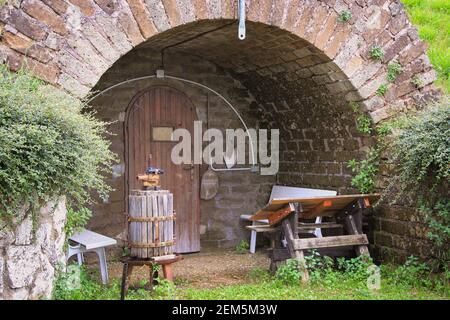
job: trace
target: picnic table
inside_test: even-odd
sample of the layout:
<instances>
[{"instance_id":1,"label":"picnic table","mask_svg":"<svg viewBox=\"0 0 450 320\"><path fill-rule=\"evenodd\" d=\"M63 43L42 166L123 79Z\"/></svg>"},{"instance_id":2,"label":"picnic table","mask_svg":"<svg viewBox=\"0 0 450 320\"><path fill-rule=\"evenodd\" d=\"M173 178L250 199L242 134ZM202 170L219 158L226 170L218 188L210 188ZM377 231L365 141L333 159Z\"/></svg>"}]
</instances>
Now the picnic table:
<instances>
[{"instance_id":1,"label":"picnic table","mask_svg":"<svg viewBox=\"0 0 450 320\"><path fill-rule=\"evenodd\" d=\"M356 255L370 255L367 247L369 243L367 237L363 232L362 227L363 210L368 208L379 199L380 194L358 194L354 195L343 195L316 197L300 197L277 199L271 199L267 205L250 217L250 221L259 221L266 218L269 223L263 226L259 225L247 226L248 229L260 232L264 231L268 233L271 239L270 257L271 261L271 270L274 270L279 262L289 258L297 259L300 263L303 281L308 281L308 271L304 268L305 262L304 255L306 250L317 249L350 248L356 251ZM341 228L345 234L341 235L315 238L299 238L299 231L316 228ZM300 223L298 219L314 219L318 217L330 217L331 222L311 223ZM286 249L282 244L283 239L286 244Z\"/></svg>"}]
</instances>

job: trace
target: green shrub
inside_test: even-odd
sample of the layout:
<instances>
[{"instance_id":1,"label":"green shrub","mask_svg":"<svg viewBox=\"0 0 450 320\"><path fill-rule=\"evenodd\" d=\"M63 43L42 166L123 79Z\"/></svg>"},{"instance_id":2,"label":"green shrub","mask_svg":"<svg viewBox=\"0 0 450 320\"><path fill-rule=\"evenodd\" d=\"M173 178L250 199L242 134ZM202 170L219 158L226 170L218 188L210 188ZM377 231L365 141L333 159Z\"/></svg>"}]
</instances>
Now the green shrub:
<instances>
[{"instance_id":1,"label":"green shrub","mask_svg":"<svg viewBox=\"0 0 450 320\"><path fill-rule=\"evenodd\" d=\"M450 240L450 201L447 199L440 199L435 202L433 208L428 207L423 203L419 209L421 213L425 214L426 220L430 228L430 230L427 235L437 246L441 248L446 246L448 241Z\"/></svg>"},{"instance_id":2,"label":"green shrub","mask_svg":"<svg viewBox=\"0 0 450 320\"><path fill-rule=\"evenodd\" d=\"M342 10L339 14L339 21L342 22L346 22L350 20L351 20L352 16L351 12L350 12L346 10Z\"/></svg>"},{"instance_id":3,"label":"green shrub","mask_svg":"<svg viewBox=\"0 0 450 320\"><path fill-rule=\"evenodd\" d=\"M391 272L390 277L391 281L394 281L396 284L409 286L412 287L418 287L422 286L429 287L431 283L429 276L431 272L429 266L425 263L420 263L417 257L410 256L403 265L396 268Z\"/></svg>"},{"instance_id":4,"label":"green shrub","mask_svg":"<svg viewBox=\"0 0 450 320\"><path fill-rule=\"evenodd\" d=\"M333 259L327 256L321 256L317 250L311 250L309 255L305 256L306 266L310 276L310 280L314 282L324 278L325 276L333 271L332 269L334 265Z\"/></svg>"},{"instance_id":5,"label":"green shrub","mask_svg":"<svg viewBox=\"0 0 450 320\"><path fill-rule=\"evenodd\" d=\"M360 112L360 106L358 102L352 101L349 104L349 105L353 112L357 113Z\"/></svg>"},{"instance_id":6,"label":"green shrub","mask_svg":"<svg viewBox=\"0 0 450 320\"><path fill-rule=\"evenodd\" d=\"M424 83L420 77L416 75L411 79L411 83L417 88L419 88L423 87Z\"/></svg>"},{"instance_id":7,"label":"green shrub","mask_svg":"<svg viewBox=\"0 0 450 320\"><path fill-rule=\"evenodd\" d=\"M356 188L362 193L369 193L374 191L375 187L375 180L378 173L379 155L377 150L373 150L369 152L367 159L359 161L353 159L348 162L348 166L352 171L355 175L351 181L351 185Z\"/></svg>"},{"instance_id":8,"label":"green shrub","mask_svg":"<svg viewBox=\"0 0 450 320\"><path fill-rule=\"evenodd\" d=\"M44 84L23 71L13 74L3 64L0 68L0 218L8 222L12 223L20 207L28 205L32 214L37 213L37 209L46 201L53 197L65 195L74 208L80 207L87 202L92 201L92 191L96 190L100 196L104 196L111 190L104 181L104 175L108 173L115 158L109 147L110 143L105 139L106 132L106 124L94 118L93 113L86 110L80 101L50 86Z\"/></svg>"},{"instance_id":9,"label":"green shrub","mask_svg":"<svg viewBox=\"0 0 450 320\"><path fill-rule=\"evenodd\" d=\"M64 228L66 236L67 237L71 236L75 232L84 227L92 216L92 212L88 208L82 207L77 210L75 210L69 205L67 208L67 214L66 223Z\"/></svg>"},{"instance_id":10,"label":"green shrub","mask_svg":"<svg viewBox=\"0 0 450 320\"><path fill-rule=\"evenodd\" d=\"M358 131L362 133L369 134L372 132L372 126L371 128L372 122L372 121L370 117L364 114L360 114L356 119L356 127Z\"/></svg>"},{"instance_id":11,"label":"green shrub","mask_svg":"<svg viewBox=\"0 0 450 320\"><path fill-rule=\"evenodd\" d=\"M403 70L402 66L396 61L393 61L388 64L387 73L387 80L390 82L394 82L397 77Z\"/></svg>"},{"instance_id":12,"label":"green shrub","mask_svg":"<svg viewBox=\"0 0 450 320\"><path fill-rule=\"evenodd\" d=\"M359 103L353 101L349 103L349 105L352 110L356 115L356 128L359 132L369 134L372 132L372 121L370 117L361 110Z\"/></svg>"},{"instance_id":13,"label":"green shrub","mask_svg":"<svg viewBox=\"0 0 450 320\"><path fill-rule=\"evenodd\" d=\"M283 283L287 285L298 285L300 281L301 275L301 273L299 269L299 261L295 259L287 259L285 263L278 267L278 268L275 274L275 278Z\"/></svg>"},{"instance_id":14,"label":"green shrub","mask_svg":"<svg viewBox=\"0 0 450 320\"><path fill-rule=\"evenodd\" d=\"M374 45L370 50L370 57L375 60L382 60L384 57L384 53L383 49L379 46L378 45Z\"/></svg>"},{"instance_id":15,"label":"green shrub","mask_svg":"<svg viewBox=\"0 0 450 320\"><path fill-rule=\"evenodd\" d=\"M434 188L441 183L448 181L450 170L449 164L450 156L450 141L448 138L450 135L450 106L449 99L445 98L441 102L431 106L416 114L405 117L402 121L397 122L396 126L399 131L393 138L391 145L391 150L393 153L393 158L398 166L398 177L403 184L408 188L411 186L418 190L421 183L431 180Z\"/></svg>"},{"instance_id":16,"label":"green shrub","mask_svg":"<svg viewBox=\"0 0 450 320\"><path fill-rule=\"evenodd\" d=\"M388 89L388 85L387 84L383 84L381 85L380 85L376 92L377 95L380 96L384 96Z\"/></svg>"},{"instance_id":17,"label":"green shrub","mask_svg":"<svg viewBox=\"0 0 450 320\"><path fill-rule=\"evenodd\" d=\"M443 100L422 110L416 114L403 117L394 124L396 134L390 138L387 147L396 170L396 174L389 177L389 185L386 192L391 195L395 190L396 197L391 201L395 202L399 199L414 199L411 204L417 207L423 214L431 229L429 236L435 243L439 258L445 261L449 259L450 244L449 229L450 216L449 211L450 207L448 193L450 166L450 103L448 97Z\"/></svg>"},{"instance_id":18,"label":"green shrub","mask_svg":"<svg viewBox=\"0 0 450 320\"><path fill-rule=\"evenodd\" d=\"M370 256L362 255L355 258L347 259L341 257L337 259L337 269L341 271L347 278L359 281L367 281L369 267L373 265L373 262Z\"/></svg>"},{"instance_id":19,"label":"green shrub","mask_svg":"<svg viewBox=\"0 0 450 320\"><path fill-rule=\"evenodd\" d=\"M380 124L376 127L377 134L381 137L383 138L389 134L392 133L392 128L389 122L384 122Z\"/></svg>"},{"instance_id":20,"label":"green shrub","mask_svg":"<svg viewBox=\"0 0 450 320\"><path fill-rule=\"evenodd\" d=\"M243 254L248 253L249 249L249 245L247 241L243 240L241 240L235 247L235 252L241 254Z\"/></svg>"}]
</instances>

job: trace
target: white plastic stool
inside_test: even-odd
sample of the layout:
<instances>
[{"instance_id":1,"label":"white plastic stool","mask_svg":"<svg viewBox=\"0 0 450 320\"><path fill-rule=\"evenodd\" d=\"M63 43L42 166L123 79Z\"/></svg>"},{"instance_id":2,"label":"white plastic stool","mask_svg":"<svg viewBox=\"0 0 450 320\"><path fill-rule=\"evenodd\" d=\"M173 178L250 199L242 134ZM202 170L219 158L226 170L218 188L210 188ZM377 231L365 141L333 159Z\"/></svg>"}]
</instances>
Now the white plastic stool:
<instances>
[{"instance_id":1,"label":"white plastic stool","mask_svg":"<svg viewBox=\"0 0 450 320\"><path fill-rule=\"evenodd\" d=\"M251 233L249 250L251 254L255 253L256 249L256 243L257 231L253 230L252 229ZM262 225L260 224L266 225L269 223L267 219L263 219L265 220L253 221L252 220L252 225ZM246 221L250 221L250 219L251 215L241 215L240 217L241 219Z\"/></svg>"},{"instance_id":2,"label":"white plastic stool","mask_svg":"<svg viewBox=\"0 0 450 320\"><path fill-rule=\"evenodd\" d=\"M118 244L116 240L91 231L85 229L80 232L76 233L68 239L75 245L69 245L67 256L67 261L72 255L77 255L77 260L80 267L84 261L83 253L90 252L94 252L98 255L99 260L102 282L103 284L107 284L109 280L108 277L108 272L106 258L105 247Z\"/></svg>"}]
</instances>

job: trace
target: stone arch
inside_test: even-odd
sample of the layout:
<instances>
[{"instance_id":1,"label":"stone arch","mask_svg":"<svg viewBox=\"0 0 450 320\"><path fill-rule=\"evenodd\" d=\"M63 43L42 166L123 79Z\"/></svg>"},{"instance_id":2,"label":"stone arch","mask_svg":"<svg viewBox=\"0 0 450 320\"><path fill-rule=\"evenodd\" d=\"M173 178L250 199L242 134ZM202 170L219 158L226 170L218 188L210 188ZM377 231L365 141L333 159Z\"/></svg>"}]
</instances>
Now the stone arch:
<instances>
[{"instance_id":1,"label":"stone arch","mask_svg":"<svg viewBox=\"0 0 450 320\"><path fill-rule=\"evenodd\" d=\"M341 193L352 192L350 185L351 175L345 163L352 158L361 158L374 142L374 137L357 132L350 102L357 102L363 111L369 113L376 124L392 114L416 107L439 94L433 86L435 76L425 52L426 47L411 24L398 0L247 0L248 38L242 42L237 39L236 25L220 28L236 20L236 0L22 0L0 8L0 59L7 62L13 71L25 66L42 79L79 97L85 97L93 89L100 89L130 77L152 74L160 65L160 51L164 48L208 31L222 28L169 50L169 60L187 63L181 68L171 62L165 67L168 73L188 72L197 81L203 81L212 87L219 86L250 120L258 126L279 128L283 137L280 147L280 173L271 182L255 175L221 176L223 187L219 198L205 205L205 209L217 213L210 230L206 220L208 241L214 241L220 246L243 237L241 229L229 223L238 221L236 214L247 214L264 204L273 183L319 188L334 188ZM424 256L426 251L409 245L411 236L403 225L407 213L391 210L376 219L374 242L378 248L394 248L394 253L400 255L415 254ZM121 232L124 212L123 163L115 167L110 183L117 190L108 202L101 204L91 227L113 237ZM106 95L96 100L96 107L103 104L98 116L107 120L119 120L123 105L127 104L134 88L123 87L118 98ZM377 96L376 91L380 85L387 82L387 64L396 59L404 68L384 96ZM120 155L123 150L121 135L123 125L120 120L112 124L112 131L118 133L111 148ZM216 104L218 119L213 125L233 124L233 120ZM370 59L369 50L375 44L383 49L385 57L381 61ZM198 91L174 84L187 91L197 105L204 105L204 97ZM351 12L352 18L346 22L340 22L339 15L344 10ZM234 196L239 193L248 195L251 200L241 206L242 199ZM422 81L419 88L411 83L416 76ZM126 69L135 62L133 71ZM145 63L136 63L141 58Z\"/></svg>"},{"instance_id":2,"label":"stone arch","mask_svg":"<svg viewBox=\"0 0 450 320\"><path fill-rule=\"evenodd\" d=\"M0 8L0 28L2 36L0 47L0 57L9 63L12 69L17 69L25 64L39 77L80 97L85 96L114 62L129 51L162 32L196 21L222 19L236 19L237 1L227 0L23 0ZM391 110L408 108L430 94L434 94L432 85L435 75L425 54L425 44L418 39L417 31L410 23L399 0L357 0L353 1L333 0L247 0L247 20L281 28L308 42L330 61L344 74L346 78L338 78L328 85L329 89L347 92L346 100L362 101L376 123L388 117ZM394 59L398 60L404 67L404 73L392 84L384 99L375 95L376 90L386 79L386 63ZM381 46L385 53L383 60L378 62L371 60L367 51L375 44ZM351 12L352 18L347 22L340 22L339 15L343 10ZM416 88L411 82L413 76L421 78L422 88Z\"/></svg>"}]
</instances>

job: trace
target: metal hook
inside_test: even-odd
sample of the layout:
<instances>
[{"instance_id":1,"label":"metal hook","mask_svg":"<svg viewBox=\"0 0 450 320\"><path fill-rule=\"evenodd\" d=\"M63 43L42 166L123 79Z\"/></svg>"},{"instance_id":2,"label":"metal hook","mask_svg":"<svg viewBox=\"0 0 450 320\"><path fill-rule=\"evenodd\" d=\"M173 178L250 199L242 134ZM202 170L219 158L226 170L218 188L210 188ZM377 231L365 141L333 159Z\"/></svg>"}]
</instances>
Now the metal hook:
<instances>
[{"instance_id":1,"label":"metal hook","mask_svg":"<svg viewBox=\"0 0 450 320\"><path fill-rule=\"evenodd\" d=\"M244 40L246 37L246 29L245 20L246 16L245 7L245 0L239 0L238 5L239 18L238 37L240 40Z\"/></svg>"}]
</instances>

